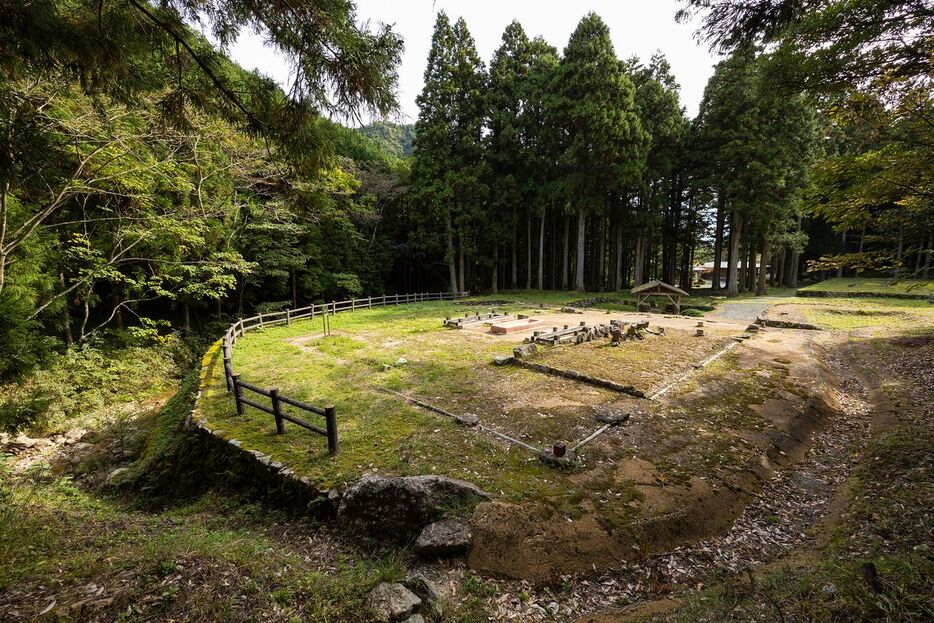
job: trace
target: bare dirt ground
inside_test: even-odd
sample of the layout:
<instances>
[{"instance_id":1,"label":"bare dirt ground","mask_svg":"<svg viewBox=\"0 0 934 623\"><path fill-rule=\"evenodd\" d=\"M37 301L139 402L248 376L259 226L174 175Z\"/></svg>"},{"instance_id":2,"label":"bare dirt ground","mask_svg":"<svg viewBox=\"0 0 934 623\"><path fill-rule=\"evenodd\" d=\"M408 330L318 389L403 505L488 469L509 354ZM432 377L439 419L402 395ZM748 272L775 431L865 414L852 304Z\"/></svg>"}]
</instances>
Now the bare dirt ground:
<instances>
[{"instance_id":1,"label":"bare dirt ground","mask_svg":"<svg viewBox=\"0 0 934 623\"><path fill-rule=\"evenodd\" d=\"M501 584L501 594L512 596L497 601L500 619L529 621L572 620L587 612L604 612L585 616L581 620L595 623L630 620L631 616L657 613L678 605L677 594L707 585L717 574L734 574L758 567L796 548L815 547L824 536L823 523L839 504L837 493L848 477L856 455L868 440L873 424L886 409L873 410L866 381L844 354L826 354L828 371L836 381L826 387L837 409L827 411L826 428L810 445L800 447L801 458L793 469L775 469L726 531L711 537L650 554L640 560L628 560L609 572L587 576L566 576L554 586L538 587L526 582ZM761 457L764 464L775 461L790 465L784 451ZM822 337L815 346L827 353L840 345ZM529 595L528 599L516 599L517 594Z\"/></svg>"}]
</instances>

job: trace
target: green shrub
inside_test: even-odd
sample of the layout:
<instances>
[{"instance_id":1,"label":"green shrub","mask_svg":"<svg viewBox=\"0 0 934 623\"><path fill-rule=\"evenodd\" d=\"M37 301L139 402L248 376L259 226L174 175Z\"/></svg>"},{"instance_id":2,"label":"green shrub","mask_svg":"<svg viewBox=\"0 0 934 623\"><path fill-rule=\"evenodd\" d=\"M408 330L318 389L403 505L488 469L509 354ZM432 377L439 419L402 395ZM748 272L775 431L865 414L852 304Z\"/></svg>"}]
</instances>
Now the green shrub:
<instances>
[{"instance_id":1,"label":"green shrub","mask_svg":"<svg viewBox=\"0 0 934 623\"><path fill-rule=\"evenodd\" d=\"M187 347L178 340L172 339L165 343L148 347L106 348L87 345L76 347L51 357L47 366L21 378L19 382L0 387L0 426L8 430L70 428L76 426L86 426L121 412L123 404L157 395L174 385L178 372L177 360L184 360Z\"/></svg>"},{"instance_id":2,"label":"green shrub","mask_svg":"<svg viewBox=\"0 0 934 623\"><path fill-rule=\"evenodd\" d=\"M704 316L704 312L698 309L688 308L686 309L682 309L681 314L682 316L695 317L700 317Z\"/></svg>"},{"instance_id":3,"label":"green shrub","mask_svg":"<svg viewBox=\"0 0 934 623\"><path fill-rule=\"evenodd\" d=\"M7 380L28 372L44 361L50 353L53 340L39 333L40 326L37 321L28 319L35 309L28 296L9 286L0 292L0 367L0 381Z\"/></svg>"}]
</instances>

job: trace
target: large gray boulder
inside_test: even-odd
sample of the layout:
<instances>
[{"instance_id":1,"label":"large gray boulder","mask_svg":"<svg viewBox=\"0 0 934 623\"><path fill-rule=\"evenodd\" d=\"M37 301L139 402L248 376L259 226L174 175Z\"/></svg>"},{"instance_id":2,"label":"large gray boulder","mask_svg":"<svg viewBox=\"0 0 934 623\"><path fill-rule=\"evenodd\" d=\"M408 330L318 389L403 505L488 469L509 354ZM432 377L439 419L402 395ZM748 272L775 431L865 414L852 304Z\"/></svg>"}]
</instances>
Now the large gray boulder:
<instances>
[{"instance_id":1,"label":"large gray boulder","mask_svg":"<svg viewBox=\"0 0 934 623\"><path fill-rule=\"evenodd\" d=\"M381 582L369 593L366 604L377 620L383 623L390 623L406 619L422 604L421 599L406 587L399 583Z\"/></svg>"},{"instance_id":2,"label":"large gray boulder","mask_svg":"<svg viewBox=\"0 0 934 623\"><path fill-rule=\"evenodd\" d=\"M488 495L473 484L442 476L423 475L393 478L366 477L344 493L338 511L338 517L375 537L407 544L418 537L424 527L451 515L469 513L476 504L487 499Z\"/></svg>"},{"instance_id":3,"label":"large gray boulder","mask_svg":"<svg viewBox=\"0 0 934 623\"><path fill-rule=\"evenodd\" d=\"M471 528L468 520L456 517L441 520L428 525L422 530L415 544L415 553L424 557L435 557L452 555L464 553L469 549L472 537Z\"/></svg>"}]
</instances>

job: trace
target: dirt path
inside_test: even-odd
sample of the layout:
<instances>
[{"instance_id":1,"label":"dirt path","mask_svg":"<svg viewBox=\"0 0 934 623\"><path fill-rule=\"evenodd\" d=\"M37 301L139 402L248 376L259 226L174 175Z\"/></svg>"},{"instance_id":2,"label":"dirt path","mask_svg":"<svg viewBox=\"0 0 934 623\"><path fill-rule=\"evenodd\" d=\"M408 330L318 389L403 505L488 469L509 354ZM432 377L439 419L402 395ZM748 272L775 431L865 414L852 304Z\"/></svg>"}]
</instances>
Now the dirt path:
<instances>
[{"instance_id":1,"label":"dirt path","mask_svg":"<svg viewBox=\"0 0 934 623\"><path fill-rule=\"evenodd\" d=\"M618 570L588 578L566 577L561 579L561 589L535 588L524 582L502 582L497 606L500 619L530 621L555 620L600 623L629 620L628 610L635 607L640 612L652 602L670 604L672 596L701 587L710 582L714 573L736 574L755 569L795 551L818 547L827 535L825 518L839 511L838 493L849 476L858 455L869 439L874 409L866 379L856 372L859 368L840 343L827 344L827 363L838 384L833 397L839 409L803 458L790 469L779 470L727 531L715 537L639 561L626 563ZM526 601L513 596L525 593Z\"/></svg>"},{"instance_id":2,"label":"dirt path","mask_svg":"<svg viewBox=\"0 0 934 623\"><path fill-rule=\"evenodd\" d=\"M715 311L707 316L712 319L733 322L739 322L752 323L770 307L780 301L783 298L772 296L765 296L746 299L729 300L718 305Z\"/></svg>"}]
</instances>

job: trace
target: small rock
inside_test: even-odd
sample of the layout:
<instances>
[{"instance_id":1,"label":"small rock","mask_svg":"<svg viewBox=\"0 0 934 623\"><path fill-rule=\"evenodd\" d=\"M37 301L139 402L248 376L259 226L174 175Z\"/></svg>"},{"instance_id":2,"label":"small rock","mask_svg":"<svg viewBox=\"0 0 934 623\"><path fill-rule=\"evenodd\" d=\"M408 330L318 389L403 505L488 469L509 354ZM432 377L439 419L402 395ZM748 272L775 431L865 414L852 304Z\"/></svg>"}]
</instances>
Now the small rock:
<instances>
[{"instance_id":1,"label":"small rock","mask_svg":"<svg viewBox=\"0 0 934 623\"><path fill-rule=\"evenodd\" d=\"M630 417L630 413L626 412L611 410L604 410L606 411L601 411L596 414L596 418L599 422L616 426L616 425L620 425L628 421Z\"/></svg>"},{"instance_id":2,"label":"small rock","mask_svg":"<svg viewBox=\"0 0 934 623\"><path fill-rule=\"evenodd\" d=\"M510 356L506 355L495 355L493 359L494 364L498 366L502 366L511 363L514 358Z\"/></svg>"},{"instance_id":3,"label":"small rock","mask_svg":"<svg viewBox=\"0 0 934 623\"><path fill-rule=\"evenodd\" d=\"M382 539L404 542L416 539L425 527L444 518L451 508L470 509L481 501L488 499L488 495L471 483L435 475L422 475L387 478L368 476L345 491L339 506L338 515L340 520L354 524L365 532Z\"/></svg>"},{"instance_id":4,"label":"small rock","mask_svg":"<svg viewBox=\"0 0 934 623\"><path fill-rule=\"evenodd\" d=\"M530 357L536 352L537 348L533 342L528 344L524 344L520 346L516 346L513 350L514 358L521 359Z\"/></svg>"},{"instance_id":5,"label":"small rock","mask_svg":"<svg viewBox=\"0 0 934 623\"><path fill-rule=\"evenodd\" d=\"M443 614L443 609L441 605L443 598L440 587L420 573L416 573L406 577L402 583L414 593L422 600L423 604L422 610L432 618L436 620L440 620Z\"/></svg>"},{"instance_id":6,"label":"small rock","mask_svg":"<svg viewBox=\"0 0 934 623\"><path fill-rule=\"evenodd\" d=\"M13 445L26 449L32 448L37 445L37 440L30 438L25 435L20 434L12 441Z\"/></svg>"},{"instance_id":7,"label":"small rock","mask_svg":"<svg viewBox=\"0 0 934 623\"><path fill-rule=\"evenodd\" d=\"M422 530L415 544L415 552L419 555L425 557L434 557L458 554L467 551L470 546L472 535L469 522L461 518L448 518L428 525Z\"/></svg>"},{"instance_id":8,"label":"small rock","mask_svg":"<svg viewBox=\"0 0 934 623\"><path fill-rule=\"evenodd\" d=\"M467 427L472 427L476 426L479 422L478 416L470 413L464 413L466 414L454 416L457 423Z\"/></svg>"},{"instance_id":9,"label":"small rock","mask_svg":"<svg viewBox=\"0 0 934 623\"><path fill-rule=\"evenodd\" d=\"M111 471L105 480L109 483L112 483L117 479L123 474L129 471L129 468L125 467L120 467Z\"/></svg>"},{"instance_id":10,"label":"small rock","mask_svg":"<svg viewBox=\"0 0 934 623\"><path fill-rule=\"evenodd\" d=\"M421 599L406 587L399 583L381 582L371 591L367 598L367 606L373 613L377 620L383 623L390 623L403 620L410 616L417 607L421 605Z\"/></svg>"},{"instance_id":11,"label":"small rock","mask_svg":"<svg viewBox=\"0 0 934 623\"><path fill-rule=\"evenodd\" d=\"M406 619L401 623L425 623L424 618L419 614L413 614Z\"/></svg>"},{"instance_id":12,"label":"small rock","mask_svg":"<svg viewBox=\"0 0 934 623\"><path fill-rule=\"evenodd\" d=\"M402 366L408 363L407 359L403 357L401 357L396 361L396 365Z\"/></svg>"}]
</instances>

